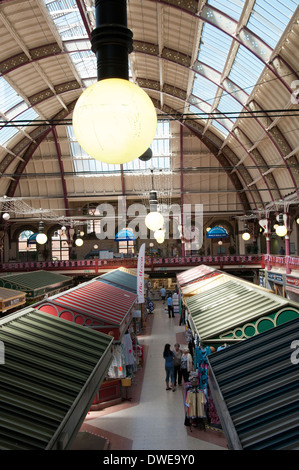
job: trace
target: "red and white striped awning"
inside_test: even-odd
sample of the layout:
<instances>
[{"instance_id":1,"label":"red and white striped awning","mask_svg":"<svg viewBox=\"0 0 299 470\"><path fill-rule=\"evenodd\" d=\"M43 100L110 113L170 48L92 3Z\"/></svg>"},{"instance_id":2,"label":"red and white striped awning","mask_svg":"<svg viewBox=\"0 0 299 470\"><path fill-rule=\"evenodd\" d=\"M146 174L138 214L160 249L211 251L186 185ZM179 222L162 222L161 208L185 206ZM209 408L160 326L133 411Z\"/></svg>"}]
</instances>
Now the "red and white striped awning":
<instances>
[{"instance_id":1,"label":"red and white striped awning","mask_svg":"<svg viewBox=\"0 0 299 470\"><path fill-rule=\"evenodd\" d=\"M137 298L137 295L120 288L101 282L94 280L69 290L65 293L55 296L48 300L56 305L65 307L76 312L82 313L86 315L90 315L106 323L113 325L120 325L127 314L132 308Z\"/></svg>"},{"instance_id":2,"label":"red and white striped awning","mask_svg":"<svg viewBox=\"0 0 299 470\"><path fill-rule=\"evenodd\" d=\"M205 265L200 265L185 271L177 275L177 281L179 285L181 287L189 283L189 282L193 282L197 280L202 277L210 274L219 273L216 269Z\"/></svg>"}]
</instances>

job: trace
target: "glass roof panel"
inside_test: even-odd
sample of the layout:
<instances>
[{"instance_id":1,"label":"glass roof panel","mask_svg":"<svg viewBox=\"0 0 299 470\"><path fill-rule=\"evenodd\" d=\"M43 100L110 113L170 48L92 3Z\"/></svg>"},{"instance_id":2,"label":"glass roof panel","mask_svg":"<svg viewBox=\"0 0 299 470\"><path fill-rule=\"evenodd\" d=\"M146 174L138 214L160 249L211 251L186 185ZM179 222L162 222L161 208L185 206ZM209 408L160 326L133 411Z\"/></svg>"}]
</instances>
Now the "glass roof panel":
<instances>
[{"instance_id":1,"label":"glass roof panel","mask_svg":"<svg viewBox=\"0 0 299 470\"><path fill-rule=\"evenodd\" d=\"M239 103L231 96L225 92L223 92L220 101L218 105L218 109L221 113L225 114L230 113L235 113L233 114L228 114L228 118L234 122L236 120L237 116L240 112L242 110L243 106Z\"/></svg>"},{"instance_id":2,"label":"glass roof panel","mask_svg":"<svg viewBox=\"0 0 299 470\"><path fill-rule=\"evenodd\" d=\"M279 40L281 35L285 29L298 5L298 1L290 0L256 0L254 6L253 10L249 19L247 26L250 30L256 34L271 47L274 48Z\"/></svg>"},{"instance_id":3,"label":"glass roof panel","mask_svg":"<svg viewBox=\"0 0 299 470\"><path fill-rule=\"evenodd\" d=\"M212 6L216 8L226 14L230 17L238 21L242 12L243 7L245 2L245 0L209 0L207 3Z\"/></svg>"},{"instance_id":4,"label":"glass roof panel","mask_svg":"<svg viewBox=\"0 0 299 470\"><path fill-rule=\"evenodd\" d=\"M0 144L3 145L7 144L20 130L21 129L25 128L27 124L28 124L35 119L39 118L38 114L32 108L28 108L23 112L16 116L16 120L16 124L14 125L8 123L8 125L0 129ZM17 122L18 121L25 121L21 123Z\"/></svg>"},{"instance_id":5,"label":"glass roof panel","mask_svg":"<svg viewBox=\"0 0 299 470\"><path fill-rule=\"evenodd\" d=\"M211 104L212 105L215 96L218 88L218 86L214 83L204 77L200 75L196 75L194 80L192 94L198 97L200 97L201 100Z\"/></svg>"},{"instance_id":6,"label":"glass roof panel","mask_svg":"<svg viewBox=\"0 0 299 470\"><path fill-rule=\"evenodd\" d=\"M240 86L246 93L250 94L258 80L264 68L263 62L247 49L244 46L240 45L234 62L230 72L229 77L232 81Z\"/></svg>"},{"instance_id":7,"label":"glass roof panel","mask_svg":"<svg viewBox=\"0 0 299 470\"><path fill-rule=\"evenodd\" d=\"M229 130L224 127L224 124L222 124L218 121L214 119L212 122L212 125L216 128L223 134L226 136L229 134Z\"/></svg>"},{"instance_id":8,"label":"glass roof panel","mask_svg":"<svg viewBox=\"0 0 299 470\"><path fill-rule=\"evenodd\" d=\"M17 94L17 93L7 82L3 77L0 77L0 112L4 114L5 114L12 108L24 100Z\"/></svg>"},{"instance_id":9,"label":"glass roof panel","mask_svg":"<svg viewBox=\"0 0 299 470\"><path fill-rule=\"evenodd\" d=\"M221 31L215 27L207 23L204 23L202 32L201 41L198 57L198 60L204 63L221 72L223 69L227 59L227 55L229 51L231 45L232 39L225 33Z\"/></svg>"}]
</instances>

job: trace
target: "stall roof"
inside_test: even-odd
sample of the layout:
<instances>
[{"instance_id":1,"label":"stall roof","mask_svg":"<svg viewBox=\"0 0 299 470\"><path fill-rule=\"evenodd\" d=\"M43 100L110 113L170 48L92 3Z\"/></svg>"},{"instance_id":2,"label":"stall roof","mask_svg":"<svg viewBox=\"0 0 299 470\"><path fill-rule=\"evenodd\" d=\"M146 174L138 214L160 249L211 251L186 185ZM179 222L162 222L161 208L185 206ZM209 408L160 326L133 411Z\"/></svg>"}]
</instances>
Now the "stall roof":
<instances>
[{"instance_id":1,"label":"stall roof","mask_svg":"<svg viewBox=\"0 0 299 470\"><path fill-rule=\"evenodd\" d=\"M66 287L72 284L72 278L63 275L41 270L39 271L14 274L8 274L0 276L0 286L7 288L15 289L19 289L27 293L31 297L36 297L42 295L51 291L57 288L61 288Z\"/></svg>"},{"instance_id":2,"label":"stall roof","mask_svg":"<svg viewBox=\"0 0 299 470\"><path fill-rule=\"evenodd\" d=\"M119 326L133 306L137 298L137 294L129 292L121 288L97 280L93 280L62 293L51 297L46 301L52 304L65 307L77 312L92 316L106 323Z\"/></svg>"},{"instance_id":3,"label":"stall roof","mask_svg":"<svg viewBox=\"0 0 299 470\"><path fill-rule=\"evenodd\" d=\"M25 304L26 300L26 294L23 292L15 290L3 288L4 287L0 287L0 311L3 312L22 305Z\"/></svg>"},{"instance_id":4,"label":"stall roof","mask_svg":"<svg viewBox=\"0 0 299 470\"><path fill-rule=\"evenodd\" d=\"M214 282L210 282L199 294L184 298L187 308L195 329L202 340L215 339L221 336L224 337L234 329L250 323L272 312L276 312L285 307L291 306L295 313L295 315L299 315L299 305L296 303L276 295L260 287L229 275L220 278L216 277Z\"/></svg>"},{"instance_id":5,"label":"stall roof","mask_svg":"<svg viewBox=\"0 0 299 470\"><path fill-rule=\"evenodd\" d=\"M217 276L211 276L213 277L208 276L207 278L204 276L198 281L188 284L184 285L181 289L182 294L186 297L196 295L210 288L210 286L216 286L220 285L225 282L226 282L227 278L225 274L222 274L217 272Z\"/></svg>"},{"instance_id":6,"label":"stall roof","mask_svg":"<svg viewBox=\"0 0 299 470\"><path fill-rule=\"evenodd\" d=\"M111 337L44 313L31 308L27 308L0 320L0 340L4 350L3 359L1 364L0 411L1 421L0 450L44 450L67 449L75 437L86 415L94 397L105 376L112 358Z\"/></svg>"},{"instance_id":7,"label":"stall roof","mask_svg":"<svg viewBox=\"0 0 299 470\"><path fill-rule=\"evenodd\" d=\"M231 448L249 450L299 450L299 413L298 409L299 395L298 345L297 352L294 348L294 340L298 344L299 332L299 319L295 319L247 340L227 348L209 356L210 370L210 386L222 425ZM292 353L298 361L292 360Z\"/></svg>"},{"instance_id":8,"label":"stall roof","mask_svg":"<svg viewBox=\"0 0 299 470\"><path fill-rule=\"evenodd\" d=\"M180 287L182 287L191 282L194 282L198 280L202 277L208 275L216 275L220 272L215 269L209 266L204 265L200 265L193 268L187 270L177 275L177 282Z\"/></svg>"},{"instance_id":9,"label":"stall roof","mask_svg":"<svg viewBox=\"0 0 299 470\"><path fill-rule=\"evenodd\" d=\"M111 285L115 285L116 287L123 288L132 292L137 293L137 276L127 271L120 268L104 274L94 279L99 281L106 282L110 283Z\"/></svg>"}]
</instances>

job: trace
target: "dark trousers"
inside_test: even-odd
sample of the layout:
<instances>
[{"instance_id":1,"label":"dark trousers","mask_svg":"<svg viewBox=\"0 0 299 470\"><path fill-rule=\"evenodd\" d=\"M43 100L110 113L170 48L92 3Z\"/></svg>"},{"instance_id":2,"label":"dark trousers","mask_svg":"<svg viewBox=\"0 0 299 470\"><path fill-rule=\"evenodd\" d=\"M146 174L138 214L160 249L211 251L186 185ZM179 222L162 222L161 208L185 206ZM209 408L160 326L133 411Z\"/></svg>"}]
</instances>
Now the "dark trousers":
<instances>
[{"instance_id":1,"label":"dark trousers","mask_svg":"<svg viewBox=\"0 0 299 470\"><path fill-rule=\"evenodd\" d=\"M181 385L182 381L182 373L180 365L176 366L174 366L174 380L175 386L178 382L178 385Z\"/></svg>"},{"instance_id":2,"label":"dark trousers","mask_svg":"<svg viewBox=\"0 0 299 470\"><path fill-rule=\"evenodd\" d=\"M168 311L169 319L171 316L174 317L173 306L168 305ZM172 316L171 314L172 312Z\"/></svg>"},{"instance_id":3,"label":"dark trousers","mask_svg":"<svg viewBox=\"0 0 299 470\"><path fill-rule=\"evenodd\" d=\"M184 381L185 383L189 381L189 373L187 369L181 369L183 378L184 378Z\"/></svg>"}]
</instances>

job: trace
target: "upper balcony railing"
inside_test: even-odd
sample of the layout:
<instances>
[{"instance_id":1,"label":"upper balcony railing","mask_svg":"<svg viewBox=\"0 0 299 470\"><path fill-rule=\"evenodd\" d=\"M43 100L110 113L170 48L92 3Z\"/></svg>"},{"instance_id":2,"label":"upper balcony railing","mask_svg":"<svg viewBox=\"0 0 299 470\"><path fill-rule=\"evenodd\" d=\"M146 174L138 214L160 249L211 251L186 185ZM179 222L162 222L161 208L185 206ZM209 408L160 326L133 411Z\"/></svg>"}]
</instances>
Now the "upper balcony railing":
<instances>
[{"instance_id":1,"label":"upper balcony railing","mask_svg":"<svg viewBox=\"0 0 299 470\"><path fill-rule=\"evenodd\" d=\"M159 268L187 269L202 264L218 267L220 269L225 269L225 267L231 267L239 268L250 267L265 268L269 269L273 268L287 268L291 270L299 270L299 257L295 256L286 256L257 254L255 255L229 255L207 256L164 257L154 257L148 256L145 260L145 271L154 271ZM17 262L9 262L0 264L0 272L4 273L11 272L18 272L39 270L62 271L79 272L89 274L97 274L108 269L115 269L120 267L129 268L137 268L137 257L118 259L101 259L79 260L55 261Z\"/></svg>"}]
</instances>

